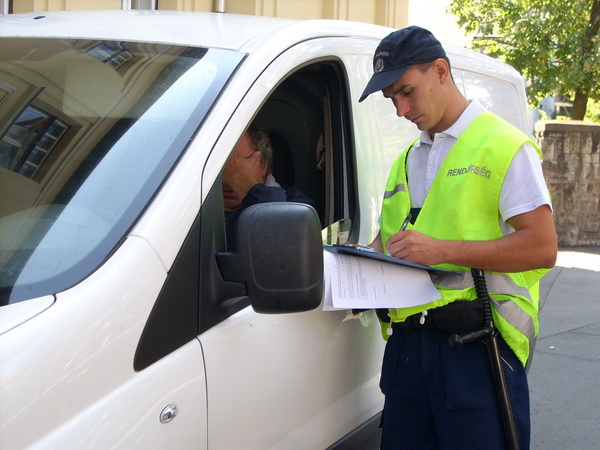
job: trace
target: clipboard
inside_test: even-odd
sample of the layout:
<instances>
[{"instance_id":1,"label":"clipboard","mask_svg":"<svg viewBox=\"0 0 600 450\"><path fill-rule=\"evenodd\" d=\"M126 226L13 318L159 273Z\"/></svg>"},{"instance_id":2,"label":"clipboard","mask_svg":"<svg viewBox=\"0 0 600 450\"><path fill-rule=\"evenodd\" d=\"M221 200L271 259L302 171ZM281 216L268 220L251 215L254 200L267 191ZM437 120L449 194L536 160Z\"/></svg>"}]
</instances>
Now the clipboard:
<instances>
[{"instance_id":1,"label":"clipboard","mask_svg":"<svg viewBox=\"0 0 600 450\"><path fill-rule=\"evenodd\" d=\"M412 262L377 252L376 251L364 248L357 248L350 246L333 244L335 245L323 244L323 248L328 251L336 253L368 258L404 266L414 268L425 270L432 273L459 274L459 272L451 270L432 267Z\"/></svg>"}]
</instances>

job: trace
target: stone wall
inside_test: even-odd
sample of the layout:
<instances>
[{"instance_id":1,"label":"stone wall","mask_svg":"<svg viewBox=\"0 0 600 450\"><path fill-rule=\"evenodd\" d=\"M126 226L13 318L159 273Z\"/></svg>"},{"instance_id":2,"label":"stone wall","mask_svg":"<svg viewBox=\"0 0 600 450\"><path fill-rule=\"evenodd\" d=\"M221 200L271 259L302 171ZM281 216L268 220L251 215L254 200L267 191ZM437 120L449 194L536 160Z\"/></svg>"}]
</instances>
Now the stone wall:
<instances>
[{"instance_id":1,"label":"stone wall","mask_svg":"<svg viewBox=\"0 0 600 450\"><path fill-rule=\"evenodd\" d=\"M556 230L560 246L600 246L600 125L578 121L550 121L546 122L538 122L535 129L536 139L543 152L543 170L552 197Z\"/></svg>"}]
</instances>

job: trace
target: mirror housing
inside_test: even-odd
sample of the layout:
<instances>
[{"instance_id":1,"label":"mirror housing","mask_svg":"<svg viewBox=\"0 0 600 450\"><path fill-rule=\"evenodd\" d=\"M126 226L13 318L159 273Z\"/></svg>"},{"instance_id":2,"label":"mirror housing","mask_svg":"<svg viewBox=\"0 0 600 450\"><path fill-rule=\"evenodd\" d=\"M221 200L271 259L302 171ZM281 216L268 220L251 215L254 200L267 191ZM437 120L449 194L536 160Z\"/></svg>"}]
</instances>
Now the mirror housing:
<instances>
[{"instance_id":1,"label":"mirror housing","mask_svg":"<svg viewBox=\"0 0 600 450\"><path fill-rule=\"evenodd\" d=\"M324 284L323 267L323 255L320 224L316 211L310 205L288 202L254 204L242 212L237 221L235 231L235 243L231 252L217 254L217 262L224 280L245 284L250 303L256 312L268 314L302 312L317 308L321 302Z\"/></svg>"}]
</instances>

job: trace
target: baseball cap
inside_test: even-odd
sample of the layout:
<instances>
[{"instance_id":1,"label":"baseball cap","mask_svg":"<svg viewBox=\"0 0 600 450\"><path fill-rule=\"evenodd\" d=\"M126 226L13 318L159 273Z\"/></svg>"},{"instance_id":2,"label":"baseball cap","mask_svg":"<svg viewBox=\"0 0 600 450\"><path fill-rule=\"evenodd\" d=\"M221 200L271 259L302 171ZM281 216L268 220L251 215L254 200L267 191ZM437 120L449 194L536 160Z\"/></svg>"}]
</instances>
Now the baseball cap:
<instances>
[{"instance_id":1,"label":"baseball cap","mask_svg":"<svg viewBox=\"0 0 600 450\"><path fill-rule=\"evenodd\" d=\"M417 26L410 26L391 33L381 41L376 50L373 59L373 69L374 73L359 99L359 103L372 93L384 89L392 84L402 76L408 69L410 65L425 63L444 57L446 53L441 44L430 31Z\"/></svg>"}]
</instances>

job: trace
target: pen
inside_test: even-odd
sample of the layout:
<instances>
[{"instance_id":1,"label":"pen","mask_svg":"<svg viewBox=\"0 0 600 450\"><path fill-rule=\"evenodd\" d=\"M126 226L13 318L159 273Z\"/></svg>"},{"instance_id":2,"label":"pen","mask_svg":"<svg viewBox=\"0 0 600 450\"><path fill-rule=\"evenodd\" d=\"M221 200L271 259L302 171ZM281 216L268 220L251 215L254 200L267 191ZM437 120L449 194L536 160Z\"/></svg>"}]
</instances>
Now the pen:
<instances>
[{"instance_id":1,"label":"pen","mask_svg":"<svg viewBox=\"0 0 600 450\"><path fill-rule=\"evenodd\" d=\"M410 222L412 218L412 214L410 212L408 215L401 226L399 231L404 231Z\"/></svg>"}]
</instances>

